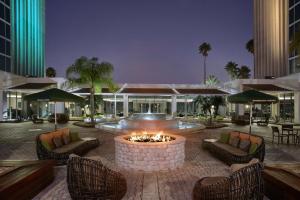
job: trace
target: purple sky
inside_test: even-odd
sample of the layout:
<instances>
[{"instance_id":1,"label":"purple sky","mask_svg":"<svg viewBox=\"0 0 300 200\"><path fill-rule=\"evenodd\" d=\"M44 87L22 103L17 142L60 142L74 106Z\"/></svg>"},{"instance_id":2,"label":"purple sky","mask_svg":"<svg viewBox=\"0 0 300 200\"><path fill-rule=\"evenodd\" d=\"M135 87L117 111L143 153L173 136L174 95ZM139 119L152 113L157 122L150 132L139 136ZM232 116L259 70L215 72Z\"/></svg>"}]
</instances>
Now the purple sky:
<instances>
[{"instance_id":1,"label":"purple sky","mask_svg":"<svg viewBox=\"0 0 300 200\"><path fill-rule=\"evenodd\" d=\"M213 74L223 81L228 80L228 76L224 69L225 64L229 61L234 61L241 65L253 66L253 57L245 49L245 44L252 36L252 1L230 0L96 0L46 0L46 67L52 66L57 70L58 76L65 76L65 70L79 56L98 57L100 61L109 61L115 66L114 77L117 82L125 83L201 83L203 75L203 59L198 53L198 45L205 41L211 43L212 51L208 54L207 67L208 74Z\"/></svg>"}]
</instances>

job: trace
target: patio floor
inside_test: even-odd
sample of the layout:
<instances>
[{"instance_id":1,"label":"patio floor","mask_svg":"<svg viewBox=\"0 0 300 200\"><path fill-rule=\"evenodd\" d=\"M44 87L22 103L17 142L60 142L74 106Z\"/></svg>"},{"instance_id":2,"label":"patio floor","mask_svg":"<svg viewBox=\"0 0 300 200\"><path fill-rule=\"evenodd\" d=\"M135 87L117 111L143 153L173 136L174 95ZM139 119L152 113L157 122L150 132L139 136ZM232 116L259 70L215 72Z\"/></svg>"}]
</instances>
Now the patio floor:
<instances>
[{"instance_id":1,"label":"patio floor","mask_svg":"<svg viewBox=\"0 0 300 200\"><path fill-rule=\"evenodd\" d=\"M186 137L186 161L183 167L172 171L149 173L121 171L125 176L128 186L128 190L125 199L191 199L192 190L195 182L202 177L209 176L213 176L228 175L229 171L227 166L201 149L201 139L206 138L217 137L223 131L235 130L248 131L247 126L235 126L230 124L228 127L220 129L203 130L199 132L187 133L180 134ZM0 124L0 160L7 159L37 159L35 151L35 144L34 140L36 135L41 132L49 131L54 126L47 123L36 125L29 122L14 124ZM68 126L71 130L80 132L81 137L98 137L102 144L96 149L89 152L86 156L99 156L103 163L112 169L119 170L115 165L114 158L114 143L113 138L116 134L108 133L104 133L96 129L75 127L70 123L64 126ZM274 145L270 143L271 137L271 131L270 127L260 127L254 126L253 133L264 136L266 140L266 157L265 162L300 162L300 146L290 145ZM65 167L57 167L55 181L39 194L35 199L70 199L66 182L66 171Z\"/></svg>"}]
</instances>

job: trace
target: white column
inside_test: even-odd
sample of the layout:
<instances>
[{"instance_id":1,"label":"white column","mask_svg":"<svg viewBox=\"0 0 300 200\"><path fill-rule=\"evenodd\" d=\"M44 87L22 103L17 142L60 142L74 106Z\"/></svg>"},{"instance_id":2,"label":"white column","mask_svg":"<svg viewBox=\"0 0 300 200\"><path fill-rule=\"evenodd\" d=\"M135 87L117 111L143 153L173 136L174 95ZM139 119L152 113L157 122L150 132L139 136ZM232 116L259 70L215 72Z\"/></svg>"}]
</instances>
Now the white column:
<instances>
[{"instance_id":1,"label":"white column","mask_svg":"<svg viewBox=\"0 0 300 200\"><path fill-rule=\"evenodd\" d=\"M172 117L176 117L177 115L177 106L176 95L172 95L172 100L171 109Z\"/></svg>"},{"instance_id":2,"label":"white column","mask_svg":"<svg viewBox=\"0 0 300 200\"><path fill-rule=\"evenodd\" d=\"M236 104L236 110L237 116L243 116L245 112L245 105L241 104Z\"/></svg>"},{"instance_id":3,"label":"white column","mask_svg":"<svg viewBox=\"0 0 300 200\"><path fill-rule=\"evenodd\" d=\"M3 114L2 114L4 111L4 97L3 99L4 95L4 93L1 89L0 91L0 121L4 120L3 119Z\"/></svg>"},{"instance_id":4,"label":"white column","mask_svg":"<svg viewBox=\"0 0 300 200\"><path fill-rule=\"evenodd\" d=\"M187 113L188 109L187 105L188 107L187 100L187 96L185 96L184 107L184 113L186 119L187 117Z\"/></svg>"},{"instance_id":5,"label":"white column","mask_svg":"<svg viewBox=\"0 0 300 200\"><path fill-rule=\"evenodd\" d=\"M294 123L300 123L300 92L295 92L294 95Z\"/></svg>"},{"instance_id":6,"label":"white column","mask_svg":"<svg viewBox=\"0 0 300 200\"><path fill-rule=\"evenodd\" d=\"M124 117L128 117L128 95L123 95L123 111Z\"/></svg>"},{"instance_id":7,"label":"white column","mask_svg":"<svg viewBox=\"0 0 300 200\"><path fill-rule=\"evenodd\" d=\"M117 101L116 94L114 94L114 118L116 118L117 112Z\"/></svg>"},{"instance_id":8,"label":"white column","mask_svg":"<svg viewBox=\"0 0 300 200\"><path fill-rule=\"evenodd\" d=\"M279 109L280 103L278 102L279 103L275 103L271 105L271 114L272 118L274 118L275 119L277 115L279 118Z\"/></svg>"}]
</instances>

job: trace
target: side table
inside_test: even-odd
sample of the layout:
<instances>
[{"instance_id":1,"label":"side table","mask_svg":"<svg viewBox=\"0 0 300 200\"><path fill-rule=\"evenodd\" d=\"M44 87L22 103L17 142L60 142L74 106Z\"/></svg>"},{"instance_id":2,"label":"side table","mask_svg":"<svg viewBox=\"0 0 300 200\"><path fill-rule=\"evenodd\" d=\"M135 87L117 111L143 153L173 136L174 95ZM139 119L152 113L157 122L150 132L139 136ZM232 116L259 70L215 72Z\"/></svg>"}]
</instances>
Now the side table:
<instances>
[{"instance_id":1,"label":"side table","mask_svg":"<svg viewBox=\"0 0 300 200\"><path fill-rule=\"evenodd\" d=\"M218 139L212 138L205 138L207 139L203 139L202 142L202 147L203 149L207 149L210 144L218 141Z\"/></svg>"}]
</instances>

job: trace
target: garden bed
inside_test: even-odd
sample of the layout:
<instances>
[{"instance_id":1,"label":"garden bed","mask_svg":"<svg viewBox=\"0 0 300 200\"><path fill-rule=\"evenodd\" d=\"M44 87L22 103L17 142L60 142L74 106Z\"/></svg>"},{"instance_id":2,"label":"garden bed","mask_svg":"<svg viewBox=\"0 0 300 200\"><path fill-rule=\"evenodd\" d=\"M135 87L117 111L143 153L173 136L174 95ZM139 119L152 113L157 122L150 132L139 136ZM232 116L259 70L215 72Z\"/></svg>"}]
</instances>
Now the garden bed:
<instances>
[{"instance_id":1,"label":"garden bed","mask_svg":"<svg viewBox=\"0 0 300 200\"><path fill-rule=\"evenodd\" d=\"M86 128L95 128L96 123L95 125L95 123L91 123L80 121L76 121L78 122L74 122L73 125Z\"/></svg>"}]
</instances>

